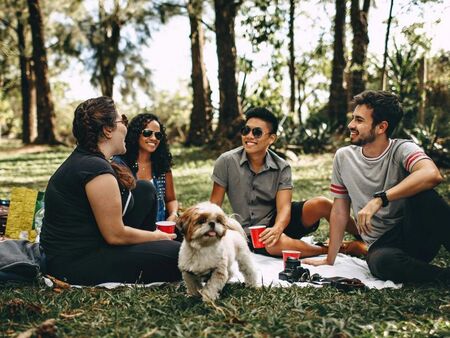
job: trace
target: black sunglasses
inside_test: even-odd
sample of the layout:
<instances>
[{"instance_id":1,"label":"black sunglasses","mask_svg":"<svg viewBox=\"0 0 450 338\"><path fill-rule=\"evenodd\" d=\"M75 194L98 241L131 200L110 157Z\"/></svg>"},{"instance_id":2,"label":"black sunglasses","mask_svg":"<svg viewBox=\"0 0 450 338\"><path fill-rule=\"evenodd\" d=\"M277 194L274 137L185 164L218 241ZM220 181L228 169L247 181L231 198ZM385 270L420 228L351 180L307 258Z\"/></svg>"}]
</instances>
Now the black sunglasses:
<instances>
[{"instance_id":1,"label":"black sunglasses","mask_svg":"<svg viewBox=\"0 0 450 338\"><path fill-rule=\"evenodd\" d=\"M241 128L241 134L244 136L248 135L251 132L256 139L260 138L265 134L271 134L269 133L264 133L261 127L250 128L249 126L245 125L245 126Z\"/></svg>"},{"instance_id":2,"label":"black sunglasses","mask_svg":"<svg viewBox=\"0 0 450 338\"><path fill-rule=\"evenodd\" d=\"M163 136L162 132L154 131L153 131L149 129L146 129L142 130L142 136L146 137L150 137L154 134L156 139L159 140L161 140Z\"/></svg>"},{"instance_id":3,"label":"black sunglasses","mask_svg":"<svg viewBox=\"0 0 450 338\"><path fill-rule=\"evenodd\" d=\"M125 125L127 128L128 126L128 120L125 114L122 114L121 116L121 120L118 120L114 122L117 123L121 123Z\"/></svg>"}]
</instances>

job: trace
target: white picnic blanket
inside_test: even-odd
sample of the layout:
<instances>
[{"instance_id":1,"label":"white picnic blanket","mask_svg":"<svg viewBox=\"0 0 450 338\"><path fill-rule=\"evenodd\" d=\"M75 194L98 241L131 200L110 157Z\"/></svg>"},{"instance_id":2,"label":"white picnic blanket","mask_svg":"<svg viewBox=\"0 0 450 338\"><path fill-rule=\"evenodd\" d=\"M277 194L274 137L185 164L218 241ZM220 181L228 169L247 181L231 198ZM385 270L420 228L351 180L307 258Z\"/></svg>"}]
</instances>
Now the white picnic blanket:
<instances>
[{"instance_id":1,"label":"white picnic blanket","mask_svg":"<svg viewBox=\"0 0 450 338\"><path fill-rule=\"evenodd\" d=\"M379 289L388 288L401 288L403 284L396 284L391 281L385 281L375 278L370 272L366 262L361 259L342 254L338 254L334 266L325 265L316 267L314 266L303 264L302 267L309 269L311 275L317 273L323 277L337 277L356 278L362 281L367 287ZM259 274L258 279L260 285L282 287L287 287L292 285L290 282L284 281L278 279L278 273L283 270L283 262L281 258L277 258L254 254L252 255ZM238 271L231 281L243 281L243 277ZM293 283L301 287L313 285L309 283ZM326 256L320 256L317 258L323 258Z\"/></svg>"},{"instance_id":2,"label":"white picnic blanket","mask_svg":"<svg viewBox=\"0 0 450 338\"><path fill-rule=\"evenodd\" d=\"M350 278L356 278L362 281L367 287L379 289L388 288L401 288L403 284L396 284L391 281L383 281L376 278L371 274L365 261L361 259L342 254L338 254L334 265L330 266L326 265L317 267L304 264L302 266L309 269L311 275L317 273L324 277L334 277L336 276ZM277 287L288 287L294 284L278 279L278 273L283 270L283 262L281 258L270 257L256 254L251 254L258 273L258 284L261 285ZM237 269L237 263L235 267L236 274L229 282L243 282L244 278ZM120 283L103 283L96 286L111 289L125 285ZM303 287L308 286L313 286L320 287L320 285L316 285L309 283L294 283L295 285ZM165 283L149 283L142 287L157 286ZM49 279L45 278L45 282L50 288L53 284ZM73 287L81 287L79 286L73 285ZM131 286L136 284L127 284Z\"/></svg>"}]
</instances>

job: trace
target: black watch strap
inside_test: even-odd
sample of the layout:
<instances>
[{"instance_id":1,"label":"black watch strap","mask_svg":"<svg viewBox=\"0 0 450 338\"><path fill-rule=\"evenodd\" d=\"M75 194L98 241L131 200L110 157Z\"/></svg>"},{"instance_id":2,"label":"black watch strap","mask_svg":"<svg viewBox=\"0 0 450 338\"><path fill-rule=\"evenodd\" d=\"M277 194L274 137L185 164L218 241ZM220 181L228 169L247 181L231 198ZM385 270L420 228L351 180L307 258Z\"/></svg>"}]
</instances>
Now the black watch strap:
<instances>
[{"instance_id":1,"label":"black watch strap","mask_svg":"<svg viewBox=\"0 0 450 338\"><path fill-rule=\"evenodd\" d=\"M386 192L384 191L380 191L375 193L374 193L373 197L376 198L381 198L382 202L382 207L386 207L389 203L389 200L387 199Z\"/></svg>"}]
</instances>

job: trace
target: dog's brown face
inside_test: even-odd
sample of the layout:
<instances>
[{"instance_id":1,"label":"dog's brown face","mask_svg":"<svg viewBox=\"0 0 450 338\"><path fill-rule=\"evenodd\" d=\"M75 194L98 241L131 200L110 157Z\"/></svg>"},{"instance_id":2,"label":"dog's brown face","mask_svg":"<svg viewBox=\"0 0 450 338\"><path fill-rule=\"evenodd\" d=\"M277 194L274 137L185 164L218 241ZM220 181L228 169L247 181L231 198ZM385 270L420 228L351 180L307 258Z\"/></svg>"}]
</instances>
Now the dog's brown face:
<instances>
[{"instance_id":1,"label":"dog's brown face","mask_svg":"<svg viewBox=\"0 0 450 338\"><path fill-rule=\"evenodd\" d=\"M227 227L227 217L220 207L210 202L202 202L186 210L180 218L178 219L177 226L182 232L186 241L189 242L197 242L203 246L207 246L217 242L225 235Z\"/></svg>"}]
</instances>

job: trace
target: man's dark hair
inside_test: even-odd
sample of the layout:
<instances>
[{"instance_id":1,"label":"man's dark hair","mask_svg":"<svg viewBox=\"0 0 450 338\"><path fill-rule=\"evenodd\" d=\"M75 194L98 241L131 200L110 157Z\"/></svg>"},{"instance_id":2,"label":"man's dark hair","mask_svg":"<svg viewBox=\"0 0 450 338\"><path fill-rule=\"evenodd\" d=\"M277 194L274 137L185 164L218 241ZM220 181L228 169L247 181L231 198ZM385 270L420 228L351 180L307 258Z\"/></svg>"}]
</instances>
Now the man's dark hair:
<instances>
[{"instance_id":1,"label":"man's dark hair","mask_svg":"<svg viewBox=\"0 0 450 338\"><path fill-rule=\"evenodd\" d=\"M368 90L356 95L353 99L354 105L365 105L373 110L372 114L373 122L372 127L374 127L382 121L388 121L388 127L386 131L387 136L390 137L403 116L403 110L399 101L399 99L395 94L385 91L377 90L379 91Z\"/></svg>"},{"instance_id":2,"label":"man's dark hair","mask_svg":"<svg viewBox=\"0 0 450 338\"><path fill-rule=\"evenodd\" d=\"M273 134L276 134L278 127L278 120L276 116L269 110L267 108L261 107L254 107L256 108L251 108L246 111L245 114L245 121L247 122L249 119L254 118L258 118L270 124L271 126L271 131L269 131Z\"/></svg>"}]
</instances>

